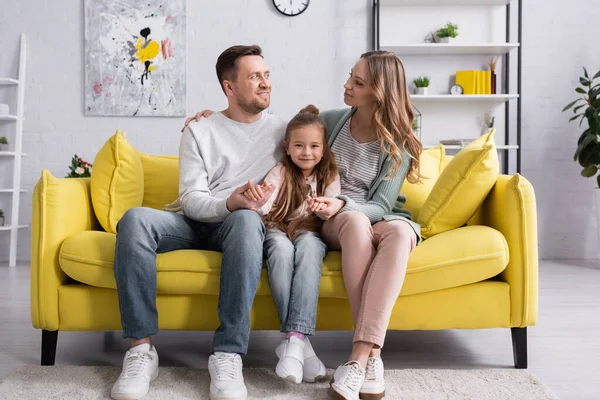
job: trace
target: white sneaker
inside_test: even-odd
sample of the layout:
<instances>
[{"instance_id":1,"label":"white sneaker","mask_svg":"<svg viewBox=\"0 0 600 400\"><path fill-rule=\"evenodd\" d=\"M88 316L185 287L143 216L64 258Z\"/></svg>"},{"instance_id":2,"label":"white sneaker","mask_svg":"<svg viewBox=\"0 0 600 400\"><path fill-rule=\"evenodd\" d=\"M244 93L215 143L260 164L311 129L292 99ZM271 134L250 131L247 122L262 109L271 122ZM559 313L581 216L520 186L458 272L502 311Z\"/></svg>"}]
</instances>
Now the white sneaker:
<instances>
[{"instance_id":1,"label":"white sneaker","mask_svg":"<svg viewBox=\"0 0 600 400\"><path fill-rule=\"evenodd\" d=\"M301 383L303 378L304 352L305 342L295 337L290 337L289 339L285 339L276 349L276 353L280 359L277 364L275 371L278 376L284 379L297 384Z\"/></svg>"},{"instance_id":2,"label":"white sneaker","mask_svg":"<svg viewBox=\"0 0 600 400\"><path fill-rule=\"evenodd\" d=\"M127 351L123 363L123 368L121 373L111 390L111 398L117 400L135 400L140 399L148 393L151 381L157 378L159 371L158 367L159 359L155 347L145 343L134 347Z\"/></svg>"},{"instance_id":3,"label":"white sneaker","mask_svg":"<svg viewBox=\"0 0 600 400\"><path fill-rule=\"evenodd\" d=\"M304 336L304 357L303 380L306 382L313 383L320 380L324 379L326 376L326 368L323 362L319 359L314 351L312 346L307 336Z\"/></svg>"},{"instance_id":4,"label":"white sneaker","mask_svg":"<svg viewBox=\"0 0 600 400\"><path fill-rule=\"evenodd\" d=\"M216 352L212 355L210 355L208 365L211 380L210 391L210 400L247 400L247 390L244 381L242 370L243 365L242 360L239 354L233 353Z\"/></svg>"},{"instance_id":5,"label":"white sneaker","mask_svg":"<svg viewBox=\"0 0 600 400\"><path fill-rule=\"evenodd\" d=\"M385 395L384 365L380 357L369 357L366 368L365 380L360 390L360 398L364 400L381 400Z\"/></svg>"},{"instance_id":6,"label":"white sneaker","mask_svg":"<svg viewBox=\"0 0 600 400\"><path fill-rule=\"evenodd\" d=\"M335 399L344 400L359 400L359 392L365 377L365 369L363 369L357 361L350 361L338 367L334 373L331 385L332 394Z\"/></svg>"}]
</instances>

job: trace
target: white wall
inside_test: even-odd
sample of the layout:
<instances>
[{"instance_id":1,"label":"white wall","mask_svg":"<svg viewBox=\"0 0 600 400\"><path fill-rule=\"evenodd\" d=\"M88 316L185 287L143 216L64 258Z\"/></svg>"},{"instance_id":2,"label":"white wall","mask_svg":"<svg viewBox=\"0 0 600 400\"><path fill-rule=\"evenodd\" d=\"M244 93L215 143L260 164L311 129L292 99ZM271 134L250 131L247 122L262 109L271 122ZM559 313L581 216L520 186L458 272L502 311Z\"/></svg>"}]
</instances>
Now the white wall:
<instances>
[{"instance_id":1,"label":"white wall","mask_svg":"<svg viewBox=\"0 0 600 400\"><path fill-rule=\"evenodd\" d=\"M523 174L535 185L538 202L538 220L541 257L551 258L596 258L598 247L593 199L593 181L582 178L572 156L580 129L567 124L568 116L560 113L563 106L575 97L574 87L583 64L595 71L600 68L595 31L600 13L600 5L594 0L574 0L567 3L538 0L524 0L523 115ZM273 71L272 111L288 117L310 101L322 108L342 106L342 85L350 68L361 53L370 47L371 0L313 0L307 12L296 18L282 17L274 10L270 0L239 0L234 7L211 1L188 1L187 66L188 114L205 107L220 108L226 104L215 77L214 64L219 53L234 43L258 43L264 48L266 59ZM57 176L64 176L73 152L91 161L104 142L119 127L127 132L129 140L141 151L159 154L176 154L182 118L95 118L83 116L84 81L83 52L83 0L38 1L34 0L4 0L0 17L0 76L17 76L18 35L23 31L28 37L28 58L24 142L25 160L22 179L24 189L32 190L43 168L48 169ZM29 229L19 235L19 260L29 259ZM31 193L23 198L21 221L27 224L31 221ZM0 262L8 259L8 233L0 233ZM5 160L0 160L0 186L12 174ZM8 209L9 195L0 194L0 208ZM7 98L3 95L9 89L0 89L0 103ZM0 125L0 135L7 131Z\"/></svg>"}]
</instances>

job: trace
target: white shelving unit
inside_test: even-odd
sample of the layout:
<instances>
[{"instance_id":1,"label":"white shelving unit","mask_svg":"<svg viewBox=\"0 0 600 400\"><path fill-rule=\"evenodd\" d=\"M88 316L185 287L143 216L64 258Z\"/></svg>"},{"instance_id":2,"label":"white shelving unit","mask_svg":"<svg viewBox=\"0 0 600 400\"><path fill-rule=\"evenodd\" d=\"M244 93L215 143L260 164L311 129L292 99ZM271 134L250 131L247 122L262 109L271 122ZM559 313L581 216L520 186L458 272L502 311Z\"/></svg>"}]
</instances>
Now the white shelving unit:
<instances>
[{"instance_id":1,"label":"white shelving unit","mask_svg":"<svg viewBox=\"0 0 600 400\"><path fill-rule=\"evenodd\" d=\"M11 87L15 87L17 91L16 111L16 115L10 115L0 116L1 123L9 123L14 124L14 151L8 151L0 152L0 157L9 157L13 163L13 173L12 188L4 188L0 189L0 196L12 196L10 212L4 211L5 220L9 220L11 224L0 227L0 231L6 232L10 232L9 267L16 267L18 229L28 228L28 225L19 224L19 214L20 194L27 191L20 189L21 179L22 157L26 155L22 151L23 120L24 106L24 99L26 60L26 38L24 34L21 34L20 41L20 49L18 75L18 79L8 78L0 78L0 86L7 86L6 91Z\"/></svg>"},{"instance_id":2,"label":"white shelving unit","mask_svg":"<svg viewBox=\"0 0 600 400\"><path fill-rule=\"evenodd\" d=\"M450 44L428 43L422 44L410 44L390 46L380 45L381 50L385 50L394 52L398 54L407 55L432 56L439 55L503 55L519 47L518 43L479 44Z\"/></svg>"},{"instance_id":3,"label":"white shelving unit","mask_svg":"<svg viewBox=\"0 0 600 400\"><path fill-rule=\"evenodd\" d=\"M512 94L505 95L503 94L497 94L495 95L411 95L411 98L415 103L420 102L474 102L504 103L511 100L518 99L520 95Z\"/></svg>"},{"instance_id":4,"label":"white shelving unit","mask_svg":"<svg viewBox=\"0 0 600 400\"><path fill-rule=\"evenodd\" d=\"M388 6L398 6L421 5L435 6L444 5L457 5L461 6L486 5L507 5L512 0L381 0L381 5Z\"/></svg>"},{"instance_id":5,"label":"white shelving unit","mask_svg":"<svg viewBox=\"0 0 600 400\"><path fill-rule=\"evenodd\" d=\"M474 135L473 128L478 127L486 109L496 118L497 128L505 135L496 135L497 148L502 155L503 170L506 174L512 165L519 173L521 166L521 70L522 9L521 0L373 0L373 49L390 51L398 54L403 59L407 74L411 68L433 79L434 83L429 95L411 95L411 99L423 118L433 122L434 129L422 131L423 148L433 147L436 139L452 139L450 130L454 129L459 137ZM500 58L496 76L498 94L481 95L451 95L448 90L453 83L454 71L474 69L479 71L486 60L496 56ZM454 43L427 43L429 36L438 24L446 21L458 22L460 35ZM510 61L516 56L517 68L511 68ZM463 146L444 146L450 150L460 150ZM512 164L508 161L516 153L516 161ZM516 119L509 118L516 108ZM518 85L511 85L511 80L516 79ZM513 6L517 6L516 13L510 11ZM444 88L447 79L448 91Z\"/></svg>"}]
</instances>

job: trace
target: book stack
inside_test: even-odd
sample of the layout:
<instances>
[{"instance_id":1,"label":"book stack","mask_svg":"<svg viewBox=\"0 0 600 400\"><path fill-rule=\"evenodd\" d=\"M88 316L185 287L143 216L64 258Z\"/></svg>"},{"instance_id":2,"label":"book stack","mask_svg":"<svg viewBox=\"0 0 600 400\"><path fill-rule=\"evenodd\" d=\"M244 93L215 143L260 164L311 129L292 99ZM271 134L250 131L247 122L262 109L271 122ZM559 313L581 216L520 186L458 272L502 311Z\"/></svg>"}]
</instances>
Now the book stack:
<instances>
[{"instance_id":1,"label":"book stack","mask_svg":"<svg viewBox=\"0 0 600 400\"><path fill-rule=\"evenodd\" d=\"M456 71L456 84L461 86L463 89L463 94L492 94L492 78L491 71L487 70L485 71L473 70Z\"/></svg>"}]
</instances>

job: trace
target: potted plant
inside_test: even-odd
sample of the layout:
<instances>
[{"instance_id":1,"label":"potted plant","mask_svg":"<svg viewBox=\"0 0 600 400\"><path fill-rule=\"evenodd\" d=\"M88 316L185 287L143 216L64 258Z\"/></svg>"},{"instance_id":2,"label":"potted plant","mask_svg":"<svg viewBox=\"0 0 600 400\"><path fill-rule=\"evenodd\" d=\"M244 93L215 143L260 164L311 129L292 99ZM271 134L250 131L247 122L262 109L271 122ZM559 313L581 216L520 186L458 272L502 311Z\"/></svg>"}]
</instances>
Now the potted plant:
<instances>
[{"instance_id":1,"label":"potted plant","mask_svg":"<svg viewBox=\"0 0 600 400\"><path fill-rule=\"evenodd\" d=\"M0 209L0 226L4 226L4 216L3 211L4 210Z\"/></svg>"},{"instance_id":2,"label":"potted plant","mask_svg":"<svg viewBox=\"0 0 600 400\"><path fill-rule=\"evenodd\" d=\"M413 80L413 82L416 88L415 94L420 95L427 95L430 82L430 81L428 77L418 77Z\"/></svg>"},{"instance_id":3,"label":"potted plant","mask_svg":"<svg viewBox=\"0 0 600 400\"><path fill-rule=\"evenodd\" d=\"M5 136L1 136L3 137L0 137L0 151L7 151L8 149L8 141L6 137Z\"/></svg>"},{"instance_id":4,"label":"potted plant","mask_svg":"<svg viewBox=\"0 0 600 400\"><path fill-rule=\"evenodd\" d=\"M448 22L446 26L442 28L440 28L437 32L437 37L439 38L439 42L442 43L449 43L451 38L452 40L458 36L458 26L449 22Z\"/></svg>"},{"instance_id":5,"label":"potted plant","mask_svg":"<svg viewBox=\"0 0 600 400\"><path fill-rule=\"evenodd\" d=\"M69 168L70 171L68 175L65 176L65 178L80 178L91 177L92 169L92 164L86 161L79 157L76 153L72 158Z\"/></svg>"},{"instance_id":6,"label":"potted plant","mask_svg":"<svg viewBox=\"0 0 600 400\"><path fill-rule=\"evenodd\" d=\"M581 175L588 178L596 176L596 180L597 186L595 192L595 197L598 228L600 231L600 175L597 176L600 164L600 145L599 141L600 137L600 83L594 84L595 80L600 77L600 70L591 79L587 71L584 67L584 75L579 78L579 86L574 90L581 95L581 97L565 106L561 112L565 112L573 107L574 116L570 118L569 122L576 121L579 119L579 128L585 119L587 123L587 127L581 134L577 142L577 148L574 155L574 161L578 161L582 168Z\"/></svg>"}]
</instances>

